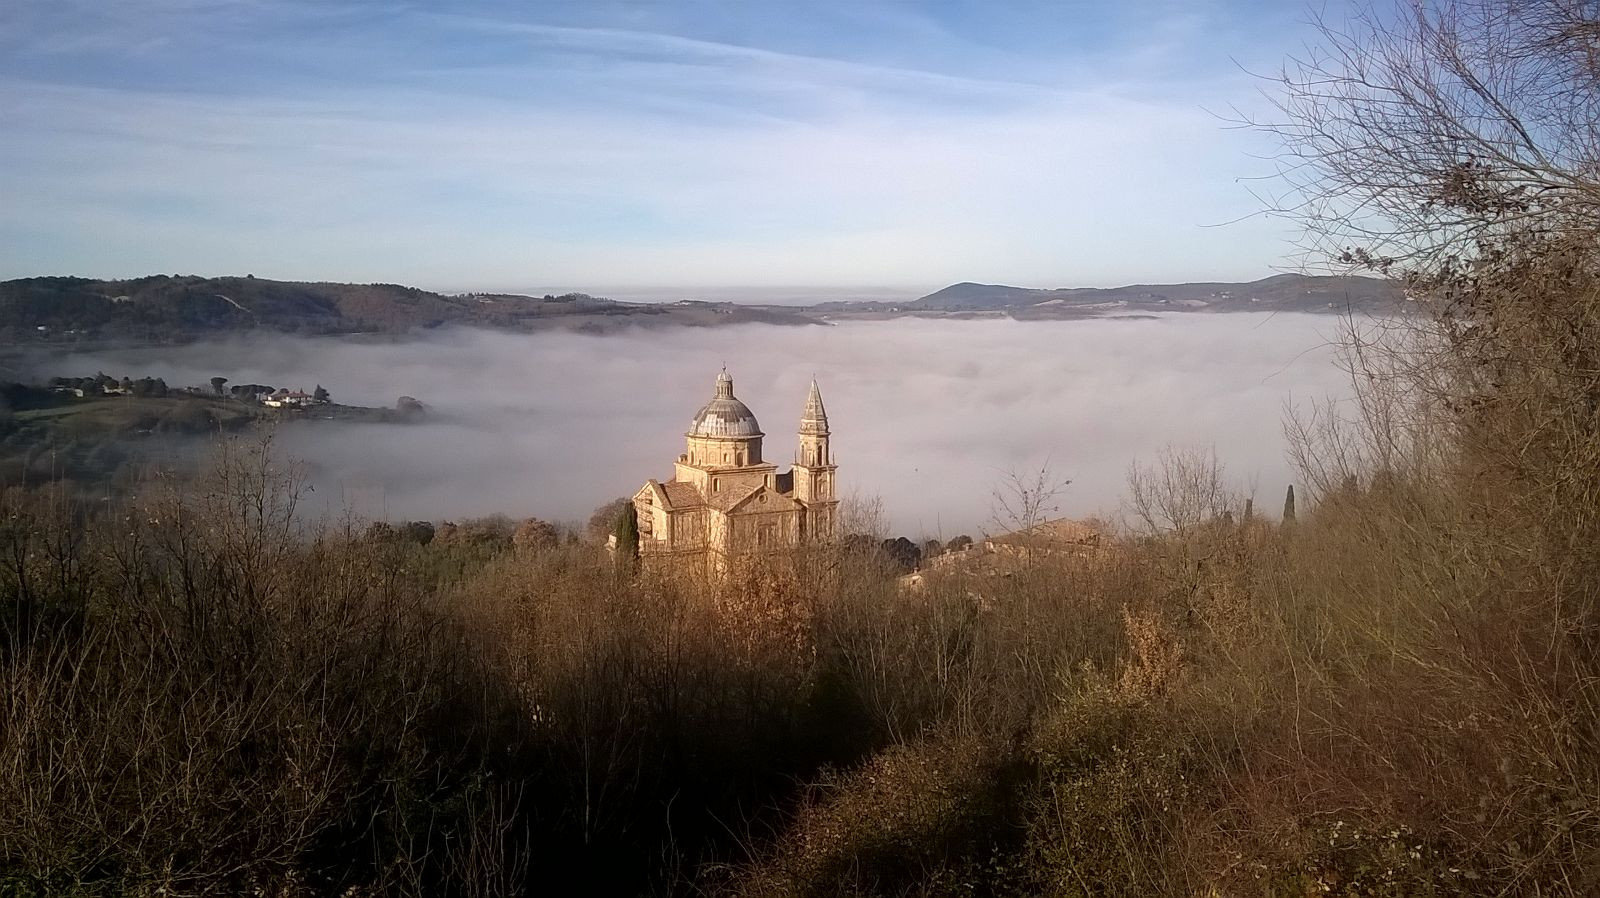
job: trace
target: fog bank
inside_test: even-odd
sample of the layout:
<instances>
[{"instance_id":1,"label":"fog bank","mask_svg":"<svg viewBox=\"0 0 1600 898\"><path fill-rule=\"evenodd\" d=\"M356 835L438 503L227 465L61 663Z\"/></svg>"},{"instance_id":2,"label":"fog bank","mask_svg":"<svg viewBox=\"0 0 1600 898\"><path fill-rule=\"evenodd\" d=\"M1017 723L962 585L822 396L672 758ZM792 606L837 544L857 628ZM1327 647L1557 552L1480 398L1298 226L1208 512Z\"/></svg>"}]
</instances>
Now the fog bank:
<instances>
[{"instance_id":1,"label":"fog bank","mask_svg":"<svg viewBox=\"0 0 1600 898\"><path fill-rule=\"evenodd\" d=\"M598 337L560 333L516 335L462 329L404 343L273 336L165 348L65 355L40 365L51 374L111 372L165 377L169 384L204 384L212 377L309 389L321 383L343 404L392 406L398 395L417 396L433 411L428 424L342 425L312 421L281 428L280 448L309 465L313 504L333 512L348 503L367 516L437 520L494 513L579 521L601 502L631 493L647 478L668 479L692 415L712 394L714 377L724 363L764 428L767 460L787 464L810 377L818 378L829 413L842 491L880 496L895 532L946 537L982 531L990 518L991 494L1003 471L1035 469L1048 458L1057 474L1074 481L1061 498L1060 513L1076 516L1116 511L1130 460L1150 457L1166 443L1214 444L1231 474L1270 507L1291 478L1279 427L1285 402L1346 392L1326 341L1338 321L1321 316L1177 314L1156 319L1059 322L889 320L816 327L744 326L628 332Z\"/></svg>"}]
</instances>

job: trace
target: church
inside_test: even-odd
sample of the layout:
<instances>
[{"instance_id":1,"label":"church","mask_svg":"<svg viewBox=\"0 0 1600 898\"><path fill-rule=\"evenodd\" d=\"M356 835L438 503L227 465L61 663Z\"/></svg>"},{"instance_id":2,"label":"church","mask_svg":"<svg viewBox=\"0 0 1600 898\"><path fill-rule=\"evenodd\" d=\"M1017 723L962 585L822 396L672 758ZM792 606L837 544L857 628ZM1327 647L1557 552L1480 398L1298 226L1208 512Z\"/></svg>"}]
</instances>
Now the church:
<instances>
[{"instance_id":1,"label":"church","mask_svg":"<svg viewBox=\"0 0 1600 898\"><path fill-rule=\"evenodd\" d=\"M735 396L732 377L724 370L716 379L714 397L696 413L686 435L686 450L676 461L673 478L664 482L651 479L632 497L640 535L640 552L645 560L672 558L707 562L710 569L722 568L732 556L834 539L838 504L828 421L818 386L813 379L799 424L796 460L788 472L763 459L763 433L752 411Z\"/></svg>"}]
</instances>

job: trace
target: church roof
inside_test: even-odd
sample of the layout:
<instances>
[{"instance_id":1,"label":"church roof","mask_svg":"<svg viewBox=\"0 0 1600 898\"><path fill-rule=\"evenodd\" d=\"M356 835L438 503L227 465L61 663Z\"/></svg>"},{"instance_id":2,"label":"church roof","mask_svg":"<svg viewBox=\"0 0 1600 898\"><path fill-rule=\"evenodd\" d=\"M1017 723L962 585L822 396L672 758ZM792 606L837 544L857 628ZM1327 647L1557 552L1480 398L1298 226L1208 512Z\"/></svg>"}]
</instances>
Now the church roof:
<instances>
[{"instance_id":1,"label":"church roof","mask_svg":"<svg viewBox=\"0 0 1600 898\"><path fill-rule=\"evenodd\" d=\"M760 437L762 433L753 412L741 401L734 396L732 378L725 370L717 377L715 397L696 413L687 435L693 437Z\"/></svg>"},{"instance_id":2,"label":"church roof","mask_svg":"<svg viewBox=\"0 0 1600 898\"><path fill-rule=\"evenodd\" d=\"M669 509L679 509L693 507L704 504L704 500L699 491L692 483L674 480L660 484L666 496Z\"/></svg>"},{"instance_id":3,"label":"church roof","mask_svg":"<svg viewBox=\"0 0 1600 898\"><path fill-rule=\"evenodd\" d=\"M708 499L708 504L725 512L730 510L764 488L761 484L752 484L741 488L736 487L712 494Z\"/></svg>"}]
</instances>

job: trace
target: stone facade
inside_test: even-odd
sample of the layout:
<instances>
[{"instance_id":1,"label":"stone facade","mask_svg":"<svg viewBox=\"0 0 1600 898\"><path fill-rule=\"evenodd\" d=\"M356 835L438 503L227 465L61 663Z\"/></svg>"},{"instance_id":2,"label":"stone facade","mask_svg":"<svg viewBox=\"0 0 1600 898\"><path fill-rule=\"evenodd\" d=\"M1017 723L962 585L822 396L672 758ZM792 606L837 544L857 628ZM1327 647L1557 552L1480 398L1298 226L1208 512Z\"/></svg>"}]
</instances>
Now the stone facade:
<instances>
[{"instance_id":1,"label":"stone facade","mask_svg":"<svg viewBox=\"0 0 1600 898\"><path fill-rule=\"evenodd\" d=\"M836 470L830 447L828 421L817 384L811 384L800 423L796 461L788 472L779 473L776 465L763 460L763 434L751 410L734 396L732 379L725 370L717 377L714 396L695 416L686 436L686 449L676 462L673 478L665 482L650 480L632 497L640 532L640 553L648 561L678 558L721 570L733 556L833 540L837 521Z\"/></svg>"}]
</instances>

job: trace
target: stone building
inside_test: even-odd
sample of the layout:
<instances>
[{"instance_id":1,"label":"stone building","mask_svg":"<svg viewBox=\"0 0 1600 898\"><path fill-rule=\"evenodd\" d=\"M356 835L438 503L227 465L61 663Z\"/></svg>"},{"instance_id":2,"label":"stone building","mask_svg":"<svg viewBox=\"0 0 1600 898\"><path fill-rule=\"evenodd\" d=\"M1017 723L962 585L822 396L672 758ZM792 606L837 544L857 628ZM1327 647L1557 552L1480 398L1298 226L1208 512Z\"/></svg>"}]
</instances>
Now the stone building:
<instances>
[{"instance_id":1,"label":"stone building","mask_svg":"<svg viewBox=\"0 0 1600 898\"><path fill-rule=\"evenodd\" d=\"M752 411L734 395L733 381L725 369L716 379L714 396L695 416L686 434L686 451L677 459L673 478L664 482L649 480L633 497L640 534L640 553L647 559L673 557L706 562L713 569L724 567L729 557L833 539L837 519L836 470L830 448L828 421L817 383L812 382L800 422L795 462L787 473L763 458L763 433Z\"/></svg>"}]
</instances>

